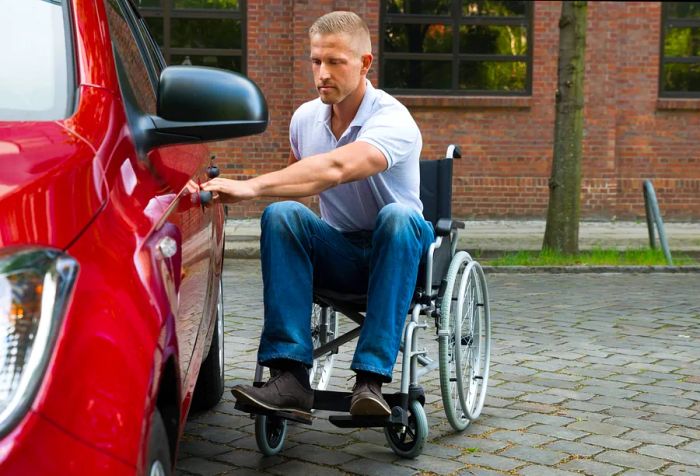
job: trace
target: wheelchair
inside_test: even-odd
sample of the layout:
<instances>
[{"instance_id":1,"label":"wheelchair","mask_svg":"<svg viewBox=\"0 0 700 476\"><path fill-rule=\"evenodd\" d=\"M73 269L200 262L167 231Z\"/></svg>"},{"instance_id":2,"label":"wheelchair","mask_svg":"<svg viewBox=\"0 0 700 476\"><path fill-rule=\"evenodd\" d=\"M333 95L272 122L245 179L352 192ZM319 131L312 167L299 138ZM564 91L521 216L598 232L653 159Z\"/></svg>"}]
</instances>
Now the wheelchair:
<instances>
[{"instance_id":1,"label":"wheelchair","mask_svg":"<svg viewBox=\"0 0 700 476\"><path fill-rule=\"evenodd\" d=\"M465 251L457 251L458 232L465 224L451 219L451 204L453 160L462 157L458 146L449 145L445 159L420 161L421 197L424 206L423 217L433 223L436 237L421 265L408 319L403 330L400 390L395 393L382 393L392 410L390 417L354 416L349 414L351 392L327 391L339 347L359 336L366 305L366 295L351 295L315 288L310 330L313 342L313 366L310 371L310 382L314 392L313 409L340 412L329 416L330 423L343 428L366 427L383 427L389 447L400 457L414 458L421 454L429 433L425 408L425 394L419 383L421 377L438 368L442 401L448 422L457 431L462 431L481 414L486 394L489 374L491 329L487 283L481 265ZM289 420L310 424L284 412L269 412L237 403L235 408L251 414L255 421L255 434L257 446L264 455L272 456L283 450ZM418 334L430 327L434 328L438 346L437 356L418 349ZM342 314L359 325L343 335L339 335L338 317ZM253 385L263 385L263 367L257 365Z\"/></svg>"}]
</instances>

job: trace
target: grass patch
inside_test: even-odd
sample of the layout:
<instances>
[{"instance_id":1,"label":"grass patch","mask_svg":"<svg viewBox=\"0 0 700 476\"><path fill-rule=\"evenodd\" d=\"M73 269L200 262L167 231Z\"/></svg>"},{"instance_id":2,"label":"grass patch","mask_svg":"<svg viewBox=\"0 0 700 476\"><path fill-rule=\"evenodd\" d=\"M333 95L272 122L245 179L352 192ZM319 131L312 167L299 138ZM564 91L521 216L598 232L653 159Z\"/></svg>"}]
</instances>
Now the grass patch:
<instances>
[{"instance_id":1,"label":"grass patch","mask_svg":"<svg viewBox=\"0 0 700 476\"><path fill-rule=\"evenodd\" d=\"M568 255L550 250L538 251L520 251L506 254L500 257L489 260L487 264L494 266L619 266L666 266L666 260L661 250L643 249L616 250L612 249L597 249L582 251L576 255ZM674 265L678 266L698 264L695 260L687 256L672 254Z\"/></svg>"}]
</instances>

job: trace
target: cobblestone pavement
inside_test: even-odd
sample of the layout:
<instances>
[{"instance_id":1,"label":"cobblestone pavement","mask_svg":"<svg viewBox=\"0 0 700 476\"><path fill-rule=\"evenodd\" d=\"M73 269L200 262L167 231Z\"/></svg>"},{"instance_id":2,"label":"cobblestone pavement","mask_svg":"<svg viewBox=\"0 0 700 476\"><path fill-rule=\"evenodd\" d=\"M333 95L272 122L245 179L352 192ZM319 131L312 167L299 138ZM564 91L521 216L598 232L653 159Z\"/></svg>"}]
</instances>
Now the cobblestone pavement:
<instances>
[{"instance_id":1,"label":"cobblestone pavement","mask_svg":"<svg viewBox=\"0 0 700 476\"><path fill-rule=\"evenodd\" d=\"M700 475L700 282L696 275L660 274L502 274L487 276L491 293L493 336L491 378L483 414L462 433L455 433L448 424L442 408L437 370L424 377L430 433L423 455L414 460L401 460L389 449L382 431L371 429L341 429L331 426L321 411L312 426L291 425L283 453L265 458L256 449L252 419L234 409L228 387L252 381L257 345L262 319L262 289L258 260L226 260L225 278L227 391L221 403L212 411L192 417L185 432L177 465L179 474L241 474L328 475L351 474L382 475L440 474L603 475ZM341 348L331 386L348 390L354 382L348 381L352 344ZM435 349L429 333L422 336L430 349Z\"/></svg>"}]
</instances>

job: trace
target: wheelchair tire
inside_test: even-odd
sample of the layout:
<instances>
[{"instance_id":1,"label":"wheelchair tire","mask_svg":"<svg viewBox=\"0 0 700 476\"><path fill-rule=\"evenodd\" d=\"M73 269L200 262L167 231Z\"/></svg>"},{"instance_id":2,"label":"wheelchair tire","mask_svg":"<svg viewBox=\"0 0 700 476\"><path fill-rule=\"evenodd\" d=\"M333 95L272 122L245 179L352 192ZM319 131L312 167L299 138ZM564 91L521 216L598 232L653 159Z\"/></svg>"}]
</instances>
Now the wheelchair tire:
<instances>
[{"instance_id":1,"label":"wheelchair tire","mask_svg":"<svg viewBox=\"0 0 700 476\"><path fill-rule=\"evenodd\" d=\"M468 253L460 250L451 260L445 280L446 284L440 307L440 315L438 336L439 352L439 368L441 395L446 416L451 426L458 431L463 431L470 424L470 419L460 397L464 393L463 388L462 373L458 367L457 353L459 349L455 340L460 333L457 327L461 327L461 313L464 307L464 297L460 292L462 285L469 277L474 262Z\"/></svg>"},{"instance_id":2,"label":"wheelchair tire","mask_svg":"<svg viewBox=\"0 0 700 476\"><path fill-rule=\"evenodd\" d=\"M459 344L459 351L455 353L459 385L458 390L461 406L469 420L476 420L482 411L487 389L490 364L490 344L491 338L489 301L486 280L479 262L473 261L469 265L462 278L459 291L463 299L461 317L461 325L455 327L455 345Z\"/></svg>"},{"instance_id":3,"label":"wheelchair tire","mask_svg":"<svg viewBox=\"0 0 700 476\"><path fill-rule=\"evenodd\" d=\"M409 404L408 427L388 426L384 429L386 439L394 453L402 458L411 459L418 457L422 452L429 432L427 418L424 408L418 400L414 400Z\"/></svg>"},{"instance_id":4,"label":"wheelchair tire","mask_svg":"<svg viewBox=\"0 0 700 476\"><path fill-rule=\"evenodd\" d=\"M311 329L313 346L314 350L323 345L335 339L338 335L338 320L336 311L331 308L313 304L311 320ZM328 387L333 369L336 354L331 351L314 359L312 367L309 374L311 387L316 390L324 390ZM324 312L327 317L327 328L324 329L322 325Z\"/></svg>"},{"instance_id":5,"label":"wheelchair tire","mask_svg":"<svg viewBox=\"0 0 700 476\"><path fill-rule=\"evenodd\" d=\"M273 456L280 452L283 448L288 429L287 420L279 417L257 414L255 420L255 435L257 446L262 453L267 456Z\"/></svg>"}]
</instances>

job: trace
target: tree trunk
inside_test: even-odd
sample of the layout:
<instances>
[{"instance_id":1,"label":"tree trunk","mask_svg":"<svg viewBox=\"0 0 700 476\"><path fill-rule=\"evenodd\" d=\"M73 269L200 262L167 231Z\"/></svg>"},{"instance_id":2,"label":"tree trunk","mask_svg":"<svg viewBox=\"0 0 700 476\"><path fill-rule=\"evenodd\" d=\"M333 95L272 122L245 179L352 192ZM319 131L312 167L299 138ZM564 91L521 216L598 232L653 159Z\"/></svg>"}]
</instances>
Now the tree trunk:
<instances>
[{"instance_id":1,"label":"tree trunk","mask_svg":"<svg viewBox=\"0 0 700 476\"><path fill-rule=\"evenodd\" d=\"M586 22L587 5L585 1L563 1L561 17L559 22L560 36L558 67L558 81L556 95L556 108L552 170L549 182L549 202L543 248L570 254L578 254L578 237L579 229L583 120L583 88Z\"/></svg>"}]
</instances>

